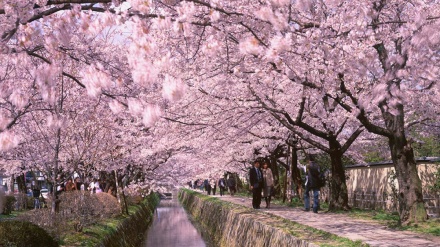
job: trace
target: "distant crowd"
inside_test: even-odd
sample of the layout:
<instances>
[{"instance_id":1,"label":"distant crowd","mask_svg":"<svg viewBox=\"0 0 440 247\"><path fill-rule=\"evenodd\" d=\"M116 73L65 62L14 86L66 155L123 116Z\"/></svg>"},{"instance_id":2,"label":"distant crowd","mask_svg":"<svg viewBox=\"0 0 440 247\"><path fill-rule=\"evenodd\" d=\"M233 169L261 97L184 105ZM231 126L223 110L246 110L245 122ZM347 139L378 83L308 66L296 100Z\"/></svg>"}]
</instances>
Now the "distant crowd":
<instances>
[{"instance_id":1,"label":"distant crowd","mask_svg":"<svg viewBox=\"0 0 440 247\"><path fill-rule=\"evenodd\" d=\"M249 171L249 190L252 191L252 207L255 209L260 209L262 198L264 198L266 203L266 208L270 208L272 199L275 195L274 178L272 171L269 166L269 161L265 159L256 159ZM317 214L320 207L319 204L319 198L320 188L324 186L325 182L325 174L321 172L318 164L316 163L313 155L308 155L307 159L308 164L300 167L304 170L305 177L304 186L305 186L304 197L304 211L311 211ZM205 192L209 195L215 195L218 187L220 191L220 196L223 196L228 189L231 196L235 194L237 190L236 186L236 182L233 176L229 175L227 180L223 177L216 179L197 179L193 184L192 180L188 182L188 186L193 189L198 189Z\"/></svg>"},{"instance_id":2,"label":"distant crowd","mask_svg":"<svg viewBox=\"0 0 440 247\"><path fill-rule=\"evenodd\" d=\"M229 189L229 193L232 197L237 191L237 186L236 181L232 175L229 175L227 179L223 177L217 179L213 179L213 178L202 180L204 179L198 179L193 182L194 181L188 181L188 186L193 189L198 189L202 191L207 191L205 192L209 195L215 195L218 187L220 196L223 196Z\"/></svg>"},{"instance_id":3,"label":"distant crowd","mask_svg":"<svg viewBox=\"0 0 440 247\"><path fill-rule=\"evenodd\" d=\"M86 178L84 182L78 177L74 178L76 179L69 178L64 182L60 182L56 188L55 194L58 199L59 194L60 195L65 192L80 191L90 191L91 194L100 193L106 191L106 193L116 196L116 192L111 185L107 186L106 182L99 179L90 179ZM46 199L41 192L43 191L37 186L33 186L33 188L28 192L32 194L34 201L34 208L38 210L42 206L40 201ZM57 180L60 181L60 179Z\"/></svg>"}]
</instances>

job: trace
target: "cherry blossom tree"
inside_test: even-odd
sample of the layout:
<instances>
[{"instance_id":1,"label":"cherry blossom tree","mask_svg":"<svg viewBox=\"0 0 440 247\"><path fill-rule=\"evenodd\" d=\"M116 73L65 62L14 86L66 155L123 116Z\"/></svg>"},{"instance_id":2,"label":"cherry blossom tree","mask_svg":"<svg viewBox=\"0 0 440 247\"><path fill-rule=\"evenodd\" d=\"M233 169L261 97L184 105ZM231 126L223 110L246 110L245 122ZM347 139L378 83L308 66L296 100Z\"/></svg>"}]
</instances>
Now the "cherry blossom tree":
<instances>
[{"instance_id":1,"label":"cherry blossom tree","mask_svg":"<svg viewBox=\"0 0 440 247\"><path fill-rule=\"evenodd\" d=\"M245 1L230 3L218 2L214 5L204 2L186 1L176 14L181 17L180 34L183 38L179 39L179 33L167 34L177 52L172 55L181 55L186 70L193 69L203 80L193 80L193 84L202 88L208 84L216 94L247 98L246 86L252 83L252 88L263 84L255 92L270 91L264 86L276 80L281 90L292 89L297 85L309 87L311 94L323 95L315 99L326 99L330 105L339 105L347 111L346 115L350 121L357 118L367 130L389 137L390 148L395 165L401 190L400 215L404 223L423 219L425 215L421 195L420 183L415 168L414 158L405 136L405 113L411 120L408 125L417 124L438 115L436 108L438 97L438 66L438 35L427 35L438 27L438 5L433 1L420 1L416 3L401 1L381 1L353 2L333 1L324 3L312 1L298 1L293 4L289 1L274 1L251 3ZM181 43L173 42L183 39L197 41ZM192 15L179 15L187 8ZM415 104L416 99L426 99L420 104ZM409 150L409 154L405 155L403 150ZM207 60L208 54L214 57ZM203 23L201 16L206 16Z\"/></svg>"},{"instance_id":2,"label":"cherry blossom tree","mask_svg":"<svg viewBox=\"0 0 440 247\"><path fill-rule=\"evenodd\" d=\"M360 24L356 26L346 24L338 30L329 30L327 42L338 48L328 52L335 57L334 64L339 63L332 72L326 72L334 83L327 83L338 90L333 92L328 88L329 95L348 112L353 114L365 127L369 131L388 138L392 159L395 166L399 184L399 211L401 219L405 224L412 221L423 220L426 216L423 201L420 179L418 178L411 141L407 139L408 134L407 130L408 126L421 123L438 115L432 103L437 101L438 89L437 79L439 75L437 65L431 62L438 59L438 37L429 37L426 32L438 26L438 6L430 2L420 2L413 4L396 1L396 5L383 1L367 3L363 6L344 4L339 7L347 10L355 7L363 11L361 15L351 16ZM325 17L326 10L322 9L321 14ZM411 14L416 12L421 15L415 17ZM353 40L357 41L353 47Z\"/></svg>"},{"instance_id":3,"label":"cherry blossom tree","mask_svg":"<svg viewBox=\"0 0 440 247\"><path fill-rule=\"evenodd\" d=\"M301 135L315 145L324 148L323 143L328 142L327 152L346 151L359 132L359 122L369 131L387 137L398 177L400 194L400 216L404 223L422 219L426 216L421 195L421 184L416 172L413 152L407 131L409 127L429 122L437 122L439 100L438 65L439 35L432 30L438 30L440 11L437 1L351 1L274 0L262 1L140 0L118 1L76 0L0 1L0 34L2 101L6 108L2 110L2 149L10 148L19 143L10 128L33 108L33 98L40 95L43 100L50 101L53 89L63 80L53 79L62 77L76 84L80 95L93 97L117 114L130 114L134 122L141 122L149 129L160 118L198 127L199 138L215 133L215 139L201 138L199 143L190 143L184 147L195 151L223 146L227 143L227 123L234 127L233 118L248 119L247 125L237 127L241 139L248 135L253 125L262 124L256 116L267 117L268 113L289 127L290 131ZM194 101L201 103L204 115L193 111L185 121L168 109L184 96L185 91L189 94L197 93L206 102ZM222 112L222 121L202 121L210 112ZM309 112L302 113L303 98L307 103ZM228 152L212 149L209 156ZM298 121L289 119L286 114L300 117ZM253 138L252 145L267 141ZM342 137L336 142L329 142L334 136ZM226 154L219 162L227 160ZM317 131L318 126L326 129ZM187 138L191 142L197 139Z\"/></svg>"}]
</instances>

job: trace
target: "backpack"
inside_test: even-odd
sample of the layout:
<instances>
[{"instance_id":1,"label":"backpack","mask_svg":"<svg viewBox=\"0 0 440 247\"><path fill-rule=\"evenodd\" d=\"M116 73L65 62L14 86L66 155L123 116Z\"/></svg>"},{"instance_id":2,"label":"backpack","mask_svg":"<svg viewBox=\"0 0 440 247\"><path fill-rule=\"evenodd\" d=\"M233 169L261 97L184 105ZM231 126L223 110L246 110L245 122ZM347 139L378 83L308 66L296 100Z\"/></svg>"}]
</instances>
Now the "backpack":
<instances>
[{"instance_id":1,"label":"backpack","mask_svg":"<svg viewBox=\"0 0 440 247\"><path fill-rule=\"evenodd\" d=\"M315 181L314 182L314 186L316 186L319 188L324 187L326 183L326 181L325 172L321 172L320 169L320 168L317 164L313 162L313 163L309 165L309 170L310 176L313 176Z\"/></svg>"}]
</instances>

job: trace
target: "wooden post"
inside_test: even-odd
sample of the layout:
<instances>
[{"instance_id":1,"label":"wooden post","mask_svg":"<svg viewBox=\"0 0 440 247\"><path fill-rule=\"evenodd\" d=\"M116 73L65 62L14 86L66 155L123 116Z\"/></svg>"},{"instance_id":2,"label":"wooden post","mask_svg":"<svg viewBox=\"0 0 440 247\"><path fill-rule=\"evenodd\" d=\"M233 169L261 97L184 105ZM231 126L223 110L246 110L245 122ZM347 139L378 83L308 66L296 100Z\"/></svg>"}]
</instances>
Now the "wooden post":
<instances>
[{"instance_id":1,"label":"wooden post","mask_svg":"<svg viewBox=\"0 0 440 247\"><path fill-rule=\"evenodd\" d=\"M118 187L119 187L118 181L117 170L114 170L115 175L116 187L116 193L118 202L120 205L121 201L119 191Z\"/></svg>"},{"instance_id":2,"label":"wooden post","mask_svg":"<svg viewBox=\"0 0 440 247\"><path fill-rule=\"evenodd\" d=\"M284 180L284 186L283 190L284 188L283 199L283 204L286 200L287 196L287 181L288 173L288 169L286 169L286 174Z\"/></svg>"},{"instance_id":3,"label":"wooden post","mask_svg":"<svg viewBox=\"0 0 440 247\"><path fill-rule=\"evenodd\" d=\"M354 191L353 194L353 207L356 208L357 206L357 199L356 194L357 196L357 191Z\"/></svg>"},{"instance_id":4,"label":"wooden post","mask_svg":"<svg viewBox=\"0 0 440 247\"><path fill-rule=\"evenodd\" d=\"M361 209L365 209L365 194L363 190L361 193Z\"/></svg>"},{"instance_id":5,"label":"wooden post","mask_svg":"<svg viewBox=\"0 0 440 247\"><path fill-rule=\"evenodd\" d=\"M372 198L373 196L372 201L373 199L372 206L372 210L375 210L376 208L377 196L375 191L372 192Z\"/></svg>"},{"instance_id":6,"label":"wooden post","mask_svg":"<svg viewBox=\"0 0 440 247\"><path fill-rule=\"evenodd\" d=\"M437 198L436 205L437 212L437 216L440 217L440 193L436 193Z\"/></svg>"}]
</instances>

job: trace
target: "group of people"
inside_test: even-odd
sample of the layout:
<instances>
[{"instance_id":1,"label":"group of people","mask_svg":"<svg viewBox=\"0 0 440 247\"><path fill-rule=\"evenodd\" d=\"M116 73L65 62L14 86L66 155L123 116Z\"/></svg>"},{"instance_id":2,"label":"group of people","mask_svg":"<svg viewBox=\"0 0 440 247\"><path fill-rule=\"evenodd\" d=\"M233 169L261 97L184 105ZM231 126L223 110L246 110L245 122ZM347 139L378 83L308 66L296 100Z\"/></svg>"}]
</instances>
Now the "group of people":
<instances>
[{"instance_id":1,"label":"group of people","mask_svg":"<svg viewBox=\"0 0 440 247\"><path fill-rule=\"evenodd\" d=\"M274 184L273 175L267 161L256 160L253 165L249 172L250 185L250 189L252 190L253 199L252 200L252 205L254 209L260 209L262 197L265 198L266 204L266 208L270 208L271 197L274 195ZM321 185L322 185L320 168L315 162L313 156L309 156L308 159L309 163L304 167L306 176L305 186L304 201L305 211L310 211L310 192L313 192L313 201L312 212L317 213L319 209L319 194ZM260 168L261 162L263 166L262 169Z\"/></svg>"},{"instance_id":2,"label":"group of people","mask_svg":"<svg viewBox=\"0 0 440 247\"><path fill-rule=\"evenodd\" d=\"M220 196L223 196L228 190L229 188L229 193L232 197L237 191L235 178L231 175L230 174L228 180L223 177L219 178L218 180L214 179L204 179L206 180L197 179L193 185L192 181L189 181L188 184L189 187L195 189L205 190L208 195L215 195L218 187L219 189Z\"/></svg>"},{"instance_id":3,"label":"group of people","mask_svg":"<svg viewBox=\"0 0 440 247\"><path fill-rule=\"evenodd\" d=\"M56 189L56 194L58 195L64 192L75 191L86 191L84 190L90 191L91 194L99 193L104 192L107 186L105 182L103 182L99 179L94 178L90 180L86 178L85 182L82 182L80 178L78 177L77 177L73 180L72 178L68 178L66 182L62 183L59 183L59 184ZM108 193L113 194L113 187L109 185L108 192Z\"/></svg>"},{"instance_id":4,"label":"group of people","mask_svg":"<svg viewBox=\"0 0 440 247\"><path fill-rule=\"evenodd\" d=\"M256 160L252 169L251 167L249 174L250 188L252 191L253 196L252 205L254 209L260 209L261 202L263 196L264 197L266 202L266 208L270 208L271 197L274 195L274 185L273 174L269 166L267 161L263 161ZM261 163L263 163L263 169L260 168ZM263 195L262 194L263 191Z\"/></svg>"},{"instance_id":5,"label":"group of people","mask_svg":"<svg viewBox=\"0 0 440 247\"><path fill-rule=\"evenodd\" d=\"M252 205L254 209L260 209L262 198L264 198L266 203L266 208L270 208L271 200L275 194L274 181L274 177L267 160L257 159L254 163L252 168L249 171L249 186L252 193ZM322 185L322 181L320 169L313 156L309 155L308 158L308 164L304 166L305 178L304 209L306 212L311 210L315 213L317 213L319 209L319 193ZM215 195L218 187L220 191L220 196L223 196L228 189L231 196L235 194L237 190L236 186L236 182L233 176L229 175L227 181L223 176L217 180L213 179L206 179L204 180L198 179L193 183L189 180L188 185L190 188L204 190L209 195ZM312 208L310 205L310 191L313 195L313 203Z\"/></svg>"}]
</instances>

